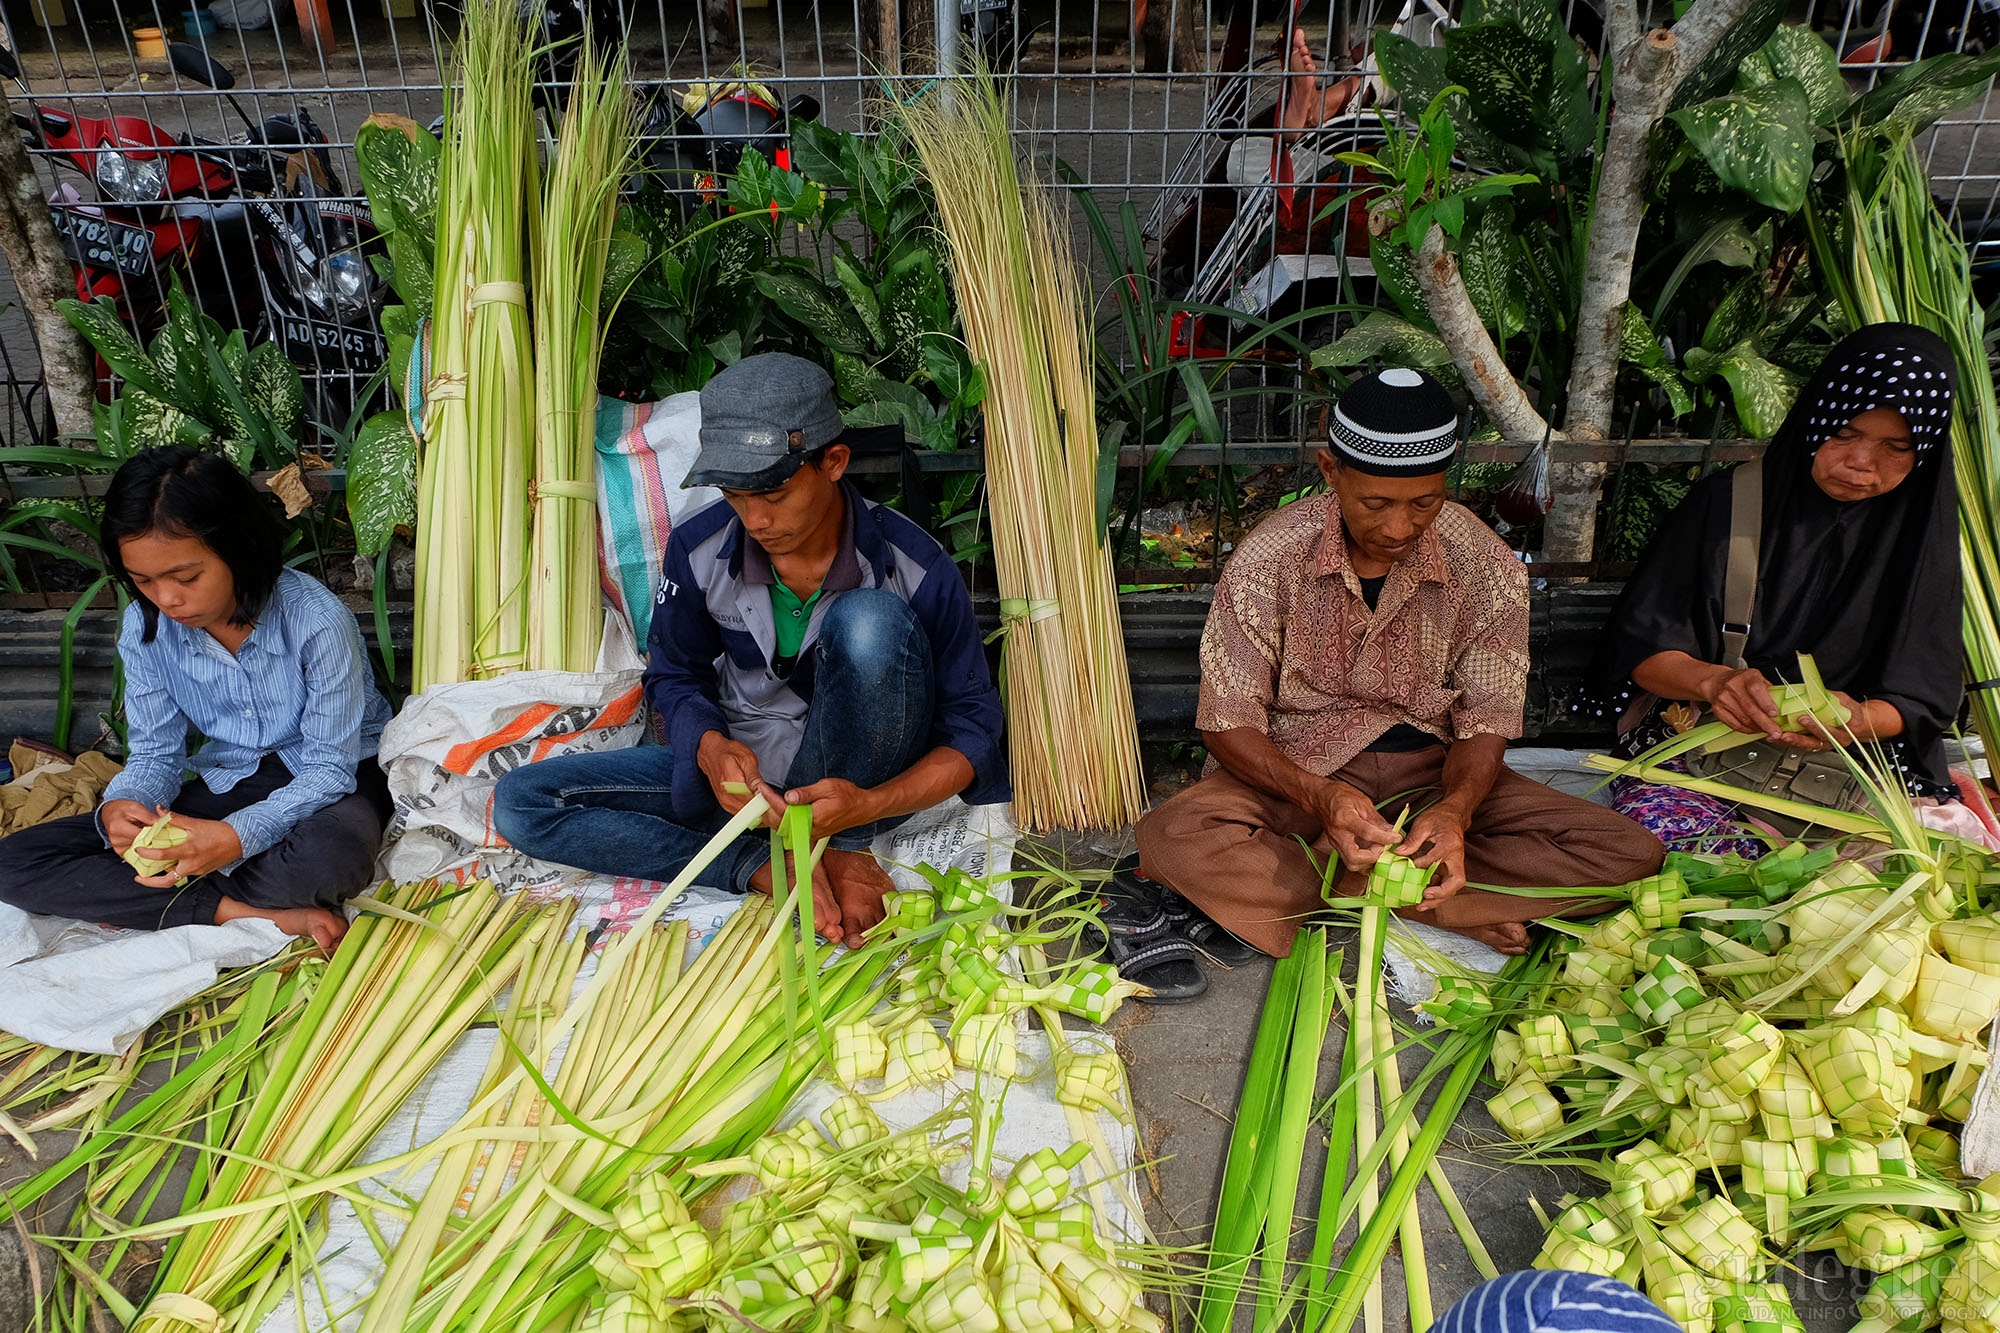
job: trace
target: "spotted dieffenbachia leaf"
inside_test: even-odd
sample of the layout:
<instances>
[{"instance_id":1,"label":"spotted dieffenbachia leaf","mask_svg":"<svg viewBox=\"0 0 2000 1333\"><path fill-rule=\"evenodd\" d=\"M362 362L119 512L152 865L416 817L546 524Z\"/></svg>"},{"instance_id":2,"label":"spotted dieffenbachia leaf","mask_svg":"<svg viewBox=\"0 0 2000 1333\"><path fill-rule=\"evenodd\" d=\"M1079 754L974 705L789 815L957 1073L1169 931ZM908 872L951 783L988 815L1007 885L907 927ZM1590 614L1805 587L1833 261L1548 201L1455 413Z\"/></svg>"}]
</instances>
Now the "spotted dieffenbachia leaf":
<instances>
[{"instance_id":1,"label":"spotted dieffenbachia leaf","mask_svg":"<svg viewBox=\"0 0 2000 1333\"><path fill-rule=\"evenodd\" d=\"M1815 139L1811 106L1805 90L1796 78L1787 77L1765 86L1722 96L1672 113L1672 118L1723 182L1770 207L1789 213L1802 207L1812 166Z\"/></svg>"},{"instance_id":2,"label":"spotted dieffenbachia leaf","mask_svg":"<svg viewBox=\"0 0 2000 1333\"><path fill-rule=\"evenodd\" d=\"M1719 356L1700 348L1689 349L1685 359L1689 377L1698 382L1718 375L1728 384L1737 418L1746 432L1753 437L1768 438L1778 431L1803 381L1798 376L1766 360L1747 339Z\"/></svg>"},{"instance_id":3,"label":"spotted dieffenbachia leaf","mask_svg":"<svg viewBox=\"0 0 2000 1333\"><path fill-rule=\"evenodd\" d=\"M388 548L397 526L414 529L417 519L417 445L403 413L391 411L374 414L362 425L348 454L346 501L359 555L373 559Z\"/></svg>"},{"instance_id":4,"label":"spotted dieffenbachia leaf","mask_svg":"<svg viewBox=\"0 0 2000 1333\"><path fill-rule=\"evenodd\" d=\"M1744 61L1737 71L1735 90L1741 92L1773 83L1787 77L1796 79L1805 91L1815 125L1829 125L1849 107L1851 98L1835 51L1813 30L1799 25L1780 25L1765 46Z\"/></svg>"}]
</instances>

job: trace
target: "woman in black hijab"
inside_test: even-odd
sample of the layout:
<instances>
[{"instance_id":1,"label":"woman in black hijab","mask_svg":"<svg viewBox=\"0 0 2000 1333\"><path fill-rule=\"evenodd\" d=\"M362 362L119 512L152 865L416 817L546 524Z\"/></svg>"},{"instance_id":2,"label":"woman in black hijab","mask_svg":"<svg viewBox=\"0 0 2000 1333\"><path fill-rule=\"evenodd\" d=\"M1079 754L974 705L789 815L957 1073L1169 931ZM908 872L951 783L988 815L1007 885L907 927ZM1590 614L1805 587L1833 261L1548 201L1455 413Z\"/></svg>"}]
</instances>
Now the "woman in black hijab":
<instances>
[{"instance_id":1,"label":"woman in black hijab","mask_svg":"<svg viewBox=\"0 0 2000 1333\"><path fill-rule=\"evenodd\" d=\"M1961 701L1961 575L1949 426L1956 383L1955 361L1942 339L1911 324L1887 323L1863 327L1833 347L1801 393L1764 457L1762 515L1755 600L1741 670L1723 665L1723 600L1735 474L1715 474L1693 487L1641 561L1611 617L1597 666L1599 687L1625 707L1620 750L1630 754L1665 737L1665 700L1701 705L1732 726L1805 751L1830 749L1826 736L1780 732L1769 684L1797 679L1797 653L1811 654L1827 686L1853 711L1852 734L1887 743L1914 795L1955 797L1941 744ZM1621 782L1613 801L1671 843L1697 833L1703 803L1713 807L1710 829L1730 816L1724 804L1681 792L1665 803L1637 800L1643 784Z\"/></svg>"}]
</instances>

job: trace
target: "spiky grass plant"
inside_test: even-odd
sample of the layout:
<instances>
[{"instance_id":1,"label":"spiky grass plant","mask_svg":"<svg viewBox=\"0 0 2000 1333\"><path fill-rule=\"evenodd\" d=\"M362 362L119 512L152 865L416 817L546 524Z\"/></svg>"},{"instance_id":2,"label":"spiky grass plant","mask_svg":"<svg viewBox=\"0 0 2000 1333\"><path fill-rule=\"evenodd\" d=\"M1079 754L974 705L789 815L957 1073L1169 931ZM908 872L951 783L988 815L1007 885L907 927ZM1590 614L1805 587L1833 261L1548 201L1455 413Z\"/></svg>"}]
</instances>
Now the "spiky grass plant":
<instances>
[{"instance_id":1,"label":"spiky grass plant","mask_svg":"<svg viewBox=\"0 0 2000 1333\"><path fill-rule=\"evenodd\" d=\"M1003 676L1017 821L1026 829L1124 826L1146 806L1110 551L1095 527L1098 451L1088 316L1080 268L1051 190L1021 169L999 83L982 74L923 92L896 111L936 192L965 337L985 380L986 470L1004 631Z\"/></svg>"}]
</instances>

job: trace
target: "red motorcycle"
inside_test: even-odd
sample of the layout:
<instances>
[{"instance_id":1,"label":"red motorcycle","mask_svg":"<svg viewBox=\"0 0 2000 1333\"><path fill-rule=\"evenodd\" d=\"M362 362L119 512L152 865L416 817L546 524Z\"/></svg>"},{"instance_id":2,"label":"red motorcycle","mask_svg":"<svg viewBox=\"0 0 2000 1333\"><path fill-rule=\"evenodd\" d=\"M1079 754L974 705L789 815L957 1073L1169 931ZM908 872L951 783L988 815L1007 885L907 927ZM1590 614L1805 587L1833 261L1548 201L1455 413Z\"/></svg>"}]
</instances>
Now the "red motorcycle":
<instances>
[{"instance_id":1,"label":"red motorcycle","mask_svg":"<svg viewBox=\"0 0 2000 1333\"><path fill-rule=\"evenodd\" d=\"M236 172L221 145L198 145L192 136L177 137L138 116L87 117L33 102L30 111L13 112L31 150L74 170L95 185L89 195L64 179L50 197L52 223L74 266L78 299L111 298L142 341L163 323L170 276L177 275L204 308L227 327L242 327L244 311L254 313L260 300L254 282L231 282L220 260L225 253L248 254L248 226L242 202L236 198ZM13 52L0 47L0 72L28 91Z\"/></svg>"}]
</instances>

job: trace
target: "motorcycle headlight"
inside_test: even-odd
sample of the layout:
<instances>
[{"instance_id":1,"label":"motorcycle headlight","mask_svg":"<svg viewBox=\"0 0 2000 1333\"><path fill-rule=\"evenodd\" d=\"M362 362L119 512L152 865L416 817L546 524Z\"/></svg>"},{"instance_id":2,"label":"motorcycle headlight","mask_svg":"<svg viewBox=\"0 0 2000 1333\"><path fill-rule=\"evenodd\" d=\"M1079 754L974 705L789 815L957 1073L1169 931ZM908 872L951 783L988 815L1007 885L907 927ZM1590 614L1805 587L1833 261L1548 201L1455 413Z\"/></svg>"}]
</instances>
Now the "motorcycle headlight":
<instances>
[{"instance_id":1,"label":"motorcycle headlight","mask_svg":"<svg viewBox=\"0 0 2000 1333\"><path fill-rule=\"evenodd\" d=\"M370 275L367 263L361 254L351 250L334 254L322 263L321 284L339 311L351 315L367 314L370 303Z\"/></svg>"},{"instance_id":2,"label":"motorcycle headlight","mask_svg":"<svg viewBox=\"0 0 2000 1333\"><path fill-rule=\"evenodd\" d=\"M160 157L142 160L116 152L106 152L100 155L94 174L100 190L111 199L128 205L157 201L164 192L168 173L166 160Z\"/></svg>"}]
</instances>

